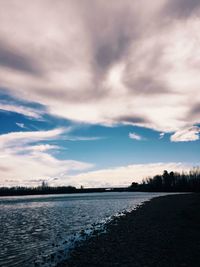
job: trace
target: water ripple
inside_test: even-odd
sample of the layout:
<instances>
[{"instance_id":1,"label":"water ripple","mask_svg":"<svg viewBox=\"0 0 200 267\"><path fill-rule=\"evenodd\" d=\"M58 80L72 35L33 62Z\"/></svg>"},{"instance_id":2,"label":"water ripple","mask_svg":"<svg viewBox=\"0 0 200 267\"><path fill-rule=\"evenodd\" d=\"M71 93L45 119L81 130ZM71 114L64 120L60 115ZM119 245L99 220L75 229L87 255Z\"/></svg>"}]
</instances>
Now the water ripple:
<instances>
[{"instance_id":1,"label":"water ripple","mask_svg":"<svg viewBox=\"0 0 200 267\"><path fill-rule=\"evenodd\" d=\"M125 210L131 210L142 202L148 200L152 197L161 194L137 193L124 193L105 193L85 194L37 196L17 197L10 197L0 198L0 266L5 267L32 267L41 266L54 267L60 261L66 257L80 239L85 239L95 228L100 227L103 223L114 215L122 213Z\"/></svg>"}]
</instances>

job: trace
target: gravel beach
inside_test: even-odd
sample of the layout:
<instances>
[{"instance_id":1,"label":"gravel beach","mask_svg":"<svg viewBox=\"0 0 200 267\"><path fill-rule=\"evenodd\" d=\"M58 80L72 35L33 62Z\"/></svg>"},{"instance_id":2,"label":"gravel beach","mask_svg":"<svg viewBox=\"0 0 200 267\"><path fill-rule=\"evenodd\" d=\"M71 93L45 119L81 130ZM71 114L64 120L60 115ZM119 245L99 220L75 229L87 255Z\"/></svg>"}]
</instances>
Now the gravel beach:
<instances>
[{"instance_id":1,"label":"gravel beach","mask_svg":"<svg viewBox=\"0 0 200 267\"><path fill-rule=\"evenodd\" d=\"M150 201L145 203L136 210L124 216L114 220L108 226L107 233L95 235L74 250L70 259L58 266L67 267L109 267L113 266L124 267L145 267L149 266L170 267L200 267L200 194L181 194L179 195L172 195L155 198Z\"/></svg>"}]
</instances>

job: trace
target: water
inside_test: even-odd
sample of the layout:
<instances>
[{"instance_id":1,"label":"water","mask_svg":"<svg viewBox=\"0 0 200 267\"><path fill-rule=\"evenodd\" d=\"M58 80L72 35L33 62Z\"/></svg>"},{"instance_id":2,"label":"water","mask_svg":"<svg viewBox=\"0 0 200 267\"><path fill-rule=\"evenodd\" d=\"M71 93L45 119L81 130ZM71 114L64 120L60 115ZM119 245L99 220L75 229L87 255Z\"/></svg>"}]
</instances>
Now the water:
<instances>
[{"instance_id":1,"label":"water","mask_svg":"<svg viewBox=\"0 0 200 267\"><path fill-rule=\"evenodd\" d=\"M143 193L125 192L119 193L110 192L108 193L98 193L82 194L60 195L32 196L6 197L0 198L0 267L24 267L45 266L52 267L62 260L68 255L70 247L73 247L74 241L80 239L84 230L90 229L92 225L98 224L102 222L106 222L112 216L124 211L130 211L143 202L155 196L164 195L160 193ZM91 232L88 230L85 232Z\"/></svg>"}]
</instances>

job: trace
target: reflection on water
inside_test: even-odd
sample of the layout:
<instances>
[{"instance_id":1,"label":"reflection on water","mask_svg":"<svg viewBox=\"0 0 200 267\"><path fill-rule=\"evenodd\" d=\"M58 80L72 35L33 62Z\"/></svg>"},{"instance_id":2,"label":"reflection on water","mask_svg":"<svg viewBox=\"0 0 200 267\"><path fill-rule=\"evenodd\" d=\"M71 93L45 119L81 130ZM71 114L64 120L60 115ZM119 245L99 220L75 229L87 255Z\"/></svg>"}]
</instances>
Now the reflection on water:
<instances>
[{"instance_id":1,"label":"reflection on water","mask_svg":"<svg viewBox=\"0 0 200 267\"><path fill-rule=\"evenodd\" d=\"M6 197L0 198L0 266L5 267L12 267L53 266L65 256L63 248L70 244L69 240L74 234L79 233L81 229L87 229L92 225L107 219L111 216L123 211L132 209L142 202L150 199L151 197L160 195L162 194L142 193L130 193L126 192L120 193L112 193L98 193L82 194L60 195L13 197Z\"/></svg>"}]
</instances>

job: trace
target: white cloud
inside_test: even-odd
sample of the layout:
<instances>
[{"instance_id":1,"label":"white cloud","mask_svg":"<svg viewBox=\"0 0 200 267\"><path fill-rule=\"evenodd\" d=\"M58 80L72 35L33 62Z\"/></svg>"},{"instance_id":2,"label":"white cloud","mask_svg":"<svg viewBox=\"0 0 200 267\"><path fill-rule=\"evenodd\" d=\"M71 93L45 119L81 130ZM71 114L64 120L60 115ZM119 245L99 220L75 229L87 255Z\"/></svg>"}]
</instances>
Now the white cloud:
<instances>
[{"instance_id":1,"label":"white cloud","mask_svg":"<svg viewBox=\"0 0 200 267\"><path fill-rule=\"evenodd\" d=\"M177 131L176 133L171 136L171 141L176 142L181 142L194 141L199 140L199 138L200 128L195 126L193 127Z\"/></svg>"},{"instance_id":2,"label":"white cloud","mask_svg":"<svg viewBox=\"0 0 200 267\"><path fill-rule=\"evenodd\" d=\"M41 144L42 141L56 140L61 137L59 136L64 134L64 129L56 129L48 131L26 132L9 133L0 136L0 178L1 176L0 185L30 185L34 186L39 184L44 179L48 181L50 185L71 185L78 186L83 185L87 187L96 187L100 186L104 187L111 186L125 186L134 181L138 182L145 178L162 172L164 169L176 171L188 170L192 167L186 164L178 163L168 163L136 164L125 166L86 172L85 171L95 166L89 163L72 160L59 160L49 153L52 150L58 151L61 149L58 146L49 144ZM74 171L79 172L79 174L75 175L70 174Z\"/></svg>"},{"instance_id":3,"label":"white cloud","mask_svg":"<svg viewBox=\"0 0 200 267\"><path fill-rule=\"evenodd\" d=\"M163 139L165 135L166 134L162 132L162 133L159 134L159 139Z\"/></svg>"},{"instance_id":4,"label":"white cloud","mask_svg":"<svg viewBox=\"0 0 200 267\"><path fill-rule=\"evenodd\" d=\"M55 129L47 131L29 131L13 132L5 134L0 135L0 147L3 148L8 147L21 146L32 142L36 142L44 140L52 140L57 138L63 133L69 131L69 127L68 129L57 128L59 129Z\"/></svg>"},{"instance_id":5,"label":"white cloud","mask_svg":"<svg viewBox=\"0 0 200 267\"><path fill-rule=\"evenodd\" d=\"M104 139L104 137L94 136L95 137L90 136L92 137L88 136L90 137L86 136L76 136L72 137L68 136L66 140L73 141L94 141Z\"/></svg>"},{"instance_id":6,"label":"white cloud","mask_svg":"<svg viewBox=\"0 0 200 267\"><path fill-rule=\"evenodd\" d=\"M23 149L28 150L29 150L33 152L42 152L50 150L60 150L61 148L59 146L46 144L43 144L39 145L27 146L27 147Z\"/></svg>"},{"instance_id":7,"label":"white cloud","mask_svg":"<svg viewBox=\"0 0 200 267\"><path fill-rule=\"evenodd\" d=\"M86 170L92 167L92 164L77 161L69 160L59 160L52 156L46 153L39 151L34 151L34 153L30 153L22 154L21 155L13 153L10 151L8 152L0 153L0 174L1 178L0 182L0 186L23 185L34 186L39 185L40 180L43 179L47 180L51 178L58 177L63 177L63 175L66 175L75 170L77 171ZM65 184L68 184L67 180Z\"/></svg>"},{"instance_id":8,"label":"white cloud","mask_svg":"<svg viewBox=\"0 0 200 267\"><path fill-rule=\"evenodd\" d=\"M130 131L129 136L129 138L132 139L139 140L137 141L144 140L143 137L135 133L131 133Z\"/></svg>"},{"instance_id":9,"label":"white cloud","mask_svg":"<svg viewBox=\"0 0 200 267\"><path fill-rule=\"evenodd\" d=\"M16 122L16 125L19 127L23 129L26 129L26 127L24 123L20 123Z\"/></svg>"},{"instance_id":10,"label":"white cloud","mask_svg":"<svg viewBox=\"0 0 200 267\"><path fill-rule=\"evenodd\" d=\"M42 112L40 112L35 109L19 105L2 104L0 102L0 110L11 112L13 112L25 115L25 116L36 119L40 119L42 115Z\"/></svg>"},{"instance_id":11,"label":"white cloud","mask_svg":"<svg viewBox=\"0 0 200 267\"><path fill-rule=\"evenodd\" d=\"M70 129L55 129L53 130L45 131L23 132L16 132L0 135L0 182L0 186L7 185L5 186L18 185L38 185L41 179L52 179L55 177L61 177L64 175L70 174L70 172L75 170L80 171L86 170L92 167L93 165L89 163L72 160L60 160L56 158L49 153L50 150L55 150L59 151L60 149L57 145L43 144L37 142L56 140L64 133L70 131Z\"/></svg>"},{"instance_id":12,"label":"white cloud","mask_svg":"<svg viewBox=\"0 0 200 267\"><path fill-rule=\"evenodd\" d=\"M99 170L95 171L85 172L72 176L67 176L66 179L60 180L56 182L62 184L69 182L74 185L78 187L82 185L86 187L96 187L129 186L133 182L140 182L144 179L152 176L157 174L161 174L164 170L181 172L184 171L189 171L192 167L191 165L187 164L173 162L171 163L160 163L140 164L136 164L125 166Z\"/></svg>"}]
</instances>

